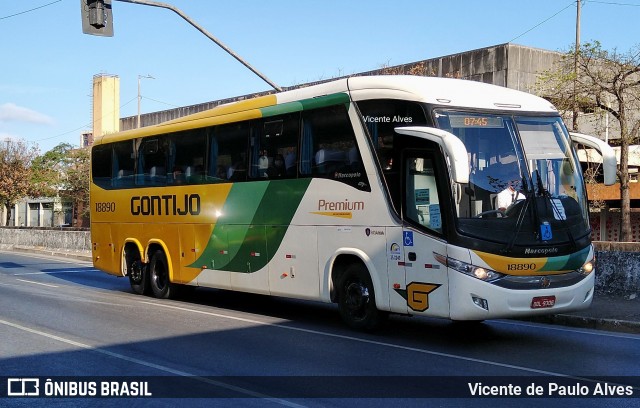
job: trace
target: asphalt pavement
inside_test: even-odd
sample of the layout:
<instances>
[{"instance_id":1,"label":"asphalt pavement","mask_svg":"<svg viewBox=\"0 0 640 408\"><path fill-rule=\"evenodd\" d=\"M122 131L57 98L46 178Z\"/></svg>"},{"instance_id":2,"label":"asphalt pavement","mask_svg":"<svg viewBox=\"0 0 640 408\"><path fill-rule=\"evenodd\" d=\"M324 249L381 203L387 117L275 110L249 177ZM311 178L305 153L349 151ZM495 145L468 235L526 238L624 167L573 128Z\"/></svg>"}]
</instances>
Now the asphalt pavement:
<instances>
[{"instance_id":1,"label":"asphalt pavement","mask_svg":"<svg viewBox=\"0 0 640 408\"><path fill-rule=\"evenodd\" d=\"M529 318L524 320L553 324L601 330L629 333L640 333L640 295L624 296L616 296L601 294L596 292L591 307L582 311L563 314L554 314ZM17 252L36 253L73 259L90 262L92 261L90 252L86 251L79 252L17 246L9 248L1 248L12 250Z\"/></svg>"}]
</instances>

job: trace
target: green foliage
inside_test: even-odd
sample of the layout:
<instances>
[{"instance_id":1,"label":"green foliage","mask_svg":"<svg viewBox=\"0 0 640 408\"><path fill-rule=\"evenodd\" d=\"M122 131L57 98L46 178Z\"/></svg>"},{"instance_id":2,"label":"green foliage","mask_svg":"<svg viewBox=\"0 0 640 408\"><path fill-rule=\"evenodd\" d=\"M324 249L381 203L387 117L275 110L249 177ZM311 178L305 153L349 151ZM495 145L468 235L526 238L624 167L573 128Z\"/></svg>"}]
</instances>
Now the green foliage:
<instances>
[{"instance_id":1,"label":"green foliage","mask_svg":"<svg viewBox=\"0 0 640 408\"><path fill-rule=\"evenodd\" d=\"M60 195L68 198L73 202L76 214L82 219L87 218L89 214L89 200L90 168L90 151L87 147L83 149L74 149L69 151L63 160L64 166L64 176L61 182L61 186Z\"/></svg>"},{"instance_id":2,"label":"green foliage","mask_svg":"<svg viewBox=\"0 0 640 408\"><path fill-rule=\"evenodd\" d=\"M74 212L79 220L88 219L89 205L89 186L90 158L89 149L77 149L67 143L62 143L42 155L38 155L38 150L34 147L29 147L24 141L10 142L0 148L0 203L8 207L13 206L17 201L26 197L61 197L69 199L73 203ZM83 226L81 221L78 226Z\"/></svg>"},{"instance_id":3,"label":"green foliage","mask_svg":"<svg viewBox=\"0 0 640 408\"><path fill-rule=\"evenodd\" d=\"M73 148L70 144L62 143L44 154L35 158L32 164L32 175L29 195L33 197L53 197L57 195L63 179L65 158Z\"/></svg>"},{"instance_id":4,"label":"green foliage","mask_svg":"<svg viewBox=\"0 0 640 408\"><path fill-rule=\"evenodd\" d=\"M7 207L11 206L18 200L26 196L30 190L31 174L31 165L38 153L37 147L27 145L26 141L20 141L7 140L0 148L0 203Z\"/></svg>"}]
</instances>

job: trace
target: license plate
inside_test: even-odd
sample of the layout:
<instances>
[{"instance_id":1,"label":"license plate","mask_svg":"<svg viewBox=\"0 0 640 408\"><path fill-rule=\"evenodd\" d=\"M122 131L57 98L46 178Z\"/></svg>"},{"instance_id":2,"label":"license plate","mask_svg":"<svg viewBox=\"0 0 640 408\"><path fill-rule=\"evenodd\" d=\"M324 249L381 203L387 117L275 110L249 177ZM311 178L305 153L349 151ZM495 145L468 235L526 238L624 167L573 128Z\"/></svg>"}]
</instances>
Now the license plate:
<instances>
[{"instance_id":1,"label":"license plate","mask_svg":"<svg viewBox=\"0 0 640 408\"><path fill-rule=\"evenodd\" d=\"M555 305L556 297L554 296L543 296L539 297L534 297L532 300L531 305L531 309L550 308L554 306Z\"/></svg>"}]
</instances>

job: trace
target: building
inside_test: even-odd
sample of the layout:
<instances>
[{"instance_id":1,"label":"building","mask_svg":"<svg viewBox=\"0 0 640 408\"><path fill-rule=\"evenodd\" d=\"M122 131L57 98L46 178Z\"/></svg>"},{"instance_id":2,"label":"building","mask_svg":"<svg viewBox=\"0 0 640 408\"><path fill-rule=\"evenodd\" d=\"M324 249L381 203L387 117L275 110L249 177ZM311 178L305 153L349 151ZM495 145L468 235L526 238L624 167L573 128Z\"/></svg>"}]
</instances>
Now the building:
<instances>
[{"instance_id":1,"label":"building","mask_svg":"<svg viewBox=\"0 0 640 408\"><path fill-rule=\"evenodd\" d=\"M29 198L21 200L11 208L7 226L22 227L55 227L70 226L72 222L73 212L72 205L69 201L64 201L59 197L53 198ZM7 219L3 209L2 214L3 220Z\"/></svg>"},{"instance_id":2,"label":"building","mask_svg":"<svg viewBox=\"0 0 640 408\"><path fill-rule=\"evenodd\" d=\"M93 76L93 101L92 114L93 118L92 139L108 133L113 133L120 130L119 122L120 112L120 80L118 76L105 74L99 74Z\"/></svg>"}]
</instances>

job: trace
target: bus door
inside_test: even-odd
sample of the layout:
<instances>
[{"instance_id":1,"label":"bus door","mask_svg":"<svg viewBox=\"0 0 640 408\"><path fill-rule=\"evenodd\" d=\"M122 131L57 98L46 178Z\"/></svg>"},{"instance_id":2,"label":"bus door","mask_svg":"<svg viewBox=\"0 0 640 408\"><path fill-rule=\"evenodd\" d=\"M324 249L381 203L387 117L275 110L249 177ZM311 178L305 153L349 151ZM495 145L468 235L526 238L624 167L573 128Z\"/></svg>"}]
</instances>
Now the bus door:
<instances>
[{"instance_id":1,"label":"bus door","mask_svg":"<svg viewBox=\"0 0 640 408\"><path fill-rule=\"evenodd\" d=\"M412 149L403 151L402 161L403 181L402 213L403 219L402 243L406 278L406 287L404 291L409 313L443 317L449 317L449 294L447 268L436 260L435 254L446 256L446 246L441 205L448 184L444 178L438 179L439 173L436 163L436 153L432 150L422 150Z\"/></svg>"}]
</instances>

